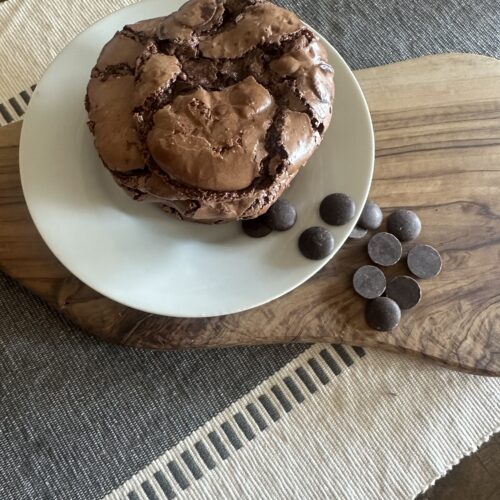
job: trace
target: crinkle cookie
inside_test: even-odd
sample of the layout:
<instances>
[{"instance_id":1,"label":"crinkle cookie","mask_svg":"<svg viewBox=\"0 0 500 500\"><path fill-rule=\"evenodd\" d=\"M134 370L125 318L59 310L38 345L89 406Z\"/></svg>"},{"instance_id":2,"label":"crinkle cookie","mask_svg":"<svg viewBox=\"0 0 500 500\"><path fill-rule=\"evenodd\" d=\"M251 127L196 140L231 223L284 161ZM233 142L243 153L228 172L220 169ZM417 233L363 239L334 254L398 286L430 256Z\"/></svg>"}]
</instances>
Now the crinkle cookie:
<instances>
[{"instance_id":1,"label":"crinkle cookie","mask_svg":"<svg viewBox=\"0 0 500 500\"><path fill-rule=\"evenodd\" d=\"M100 54L88 85L86 100L90 129L95 139L95 146L104 164L119 185L136 200L154 202L183 219L206 223L216 223L257 217L265 212L285 190L319 145L331 119L334 88L332 67L328 64L326 51L316 36L291 12L268 2L252 0L191 0L171 15L126 26L107 43Z\"/></svg>"}]
</instances>

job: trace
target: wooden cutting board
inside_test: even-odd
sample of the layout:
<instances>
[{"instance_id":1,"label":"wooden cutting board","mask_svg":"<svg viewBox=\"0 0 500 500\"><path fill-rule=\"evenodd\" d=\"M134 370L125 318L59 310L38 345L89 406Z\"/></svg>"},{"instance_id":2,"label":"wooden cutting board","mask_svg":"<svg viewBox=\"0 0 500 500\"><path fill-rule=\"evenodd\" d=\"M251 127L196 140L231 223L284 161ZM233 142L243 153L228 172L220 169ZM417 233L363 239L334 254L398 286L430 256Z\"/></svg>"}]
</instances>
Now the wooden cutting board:
<instances>
[{"instance_id":1,"label":"wooden cutting board","mask_svg":"<svg viewBox=\"0 0 500 500\"><path fill-rule=\"evenodd\" d=\"M18 147L21 124L0 128L0 268L58 309L87 331L104 340L124 345L158 349L178 349L294 342L330 342L382 347L390 350L422 355L455 368L485 374L500 376L500 61L480 56L451 54L431 56L356 72L371 110L376 134L377 155L375 176L370 197L383 207L386 214L396 207L413 208L422 219L423 229L418 241L433 244L443 256L443 271L436 279L422 282L423 299L415 309L404 313L400 327L389 334L369 330L364 320L365 301L354 294L351 287L352 272L366 262L366 240L350 241L321 272L291 293L269 304L244 313L208 319L182 319L156 316L131 309L107 299L81 283L54 258L35 229L24 202L18 174ZM390 269L391 274L405 273L405 264Z\"/></svg>"}]
</instances>

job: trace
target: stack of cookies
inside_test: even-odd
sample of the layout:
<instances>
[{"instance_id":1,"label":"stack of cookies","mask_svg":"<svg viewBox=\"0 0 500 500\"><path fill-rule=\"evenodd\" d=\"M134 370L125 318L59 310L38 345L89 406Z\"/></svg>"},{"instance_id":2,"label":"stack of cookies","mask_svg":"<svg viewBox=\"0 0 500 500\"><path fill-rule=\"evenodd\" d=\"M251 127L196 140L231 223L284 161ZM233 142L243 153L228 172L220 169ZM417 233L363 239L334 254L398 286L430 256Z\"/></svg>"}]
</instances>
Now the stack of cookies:
<instances>
[{"instance_id":1,"label":"stack of cookies","mask_svg":"<svg viewBox=\"0 0 500 500\"><path fill-rule=\"evenodd\" d=\"M206 223L215 223L254 218L264 213L277 200L319 145L331 119L334 89L332 68L328 63L325 49L314 34L293 13L267 2L255 0L191 0L170 16L149 20L126 26L111 39L103 49L92 72L86 99L90 129L94 136L96 148L104 164L119 185L134 199L156 203L182 219Z\"/></svg>"}]
</instances>

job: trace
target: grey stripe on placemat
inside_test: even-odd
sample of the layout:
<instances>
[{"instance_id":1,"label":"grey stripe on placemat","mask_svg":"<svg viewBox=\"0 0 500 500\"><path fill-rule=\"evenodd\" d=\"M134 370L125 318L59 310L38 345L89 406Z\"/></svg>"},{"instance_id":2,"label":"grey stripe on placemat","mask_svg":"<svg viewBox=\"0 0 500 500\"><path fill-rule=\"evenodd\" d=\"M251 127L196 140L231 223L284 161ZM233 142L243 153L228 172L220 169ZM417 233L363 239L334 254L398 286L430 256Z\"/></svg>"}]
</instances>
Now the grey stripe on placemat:
<instances>
[{"instance_id":1,"label":"grey stripe on placemat","mask_svg":"<svg viewBox=\"0 0 500 500\"><path fill-rule=\"evenodd\" d=\"M0 104L0 126L9 124L22 118L26 111L33 92L37 85L33 85L30 89L23 90L16 96L11 97L5 102Z\"/></svg>"},{"instance_id":2,"label":"grey stripe on placemat","mask_svg":"<svg viewBox=\"0 0 500 500\"><path fill-rule=\"evenodd\" d=\"M13 115L10 113L5 104L0 103L0 118L3 122L3 124L7 124L12 122L13 121L14 121Z\"/></svg>"},{"instance_id":3,"label":"grey stripe on placemat","mask_svg":"<svg viewBox=\"0 0 500 500\"><path fill-rule=\"evenodd\" d=\"M154 498L154 490L161 485L156 483L157 474L161 474L162 481L167 481L171 488L171 498L181 491L186 490L195 482L204 477L201 467L205 464L210 464L206 473L208 473L226 460L236 458L239 451L245 447L246 443L255 439L271 425L281 425L284 416L306 401L306 387L310 394L310 399L320 392L312 392L299 373L306 373L308 378L313 384L319 382L318 386L330 384L334 379L338 384L343 382L338 378L344 370L351 369L366 353L362 347L351 348L339 345L324 348L320 353L314 353L302 364L296 367L294 375L287 375L270 385L268 391L254 397L244 396L245 408L235 413L228 413L229 409L225 411L213 421L206 424L206 429L197 430L196 441L190 445L183 442L179 446L183 450L178 459L166 458L167 454L146 467L140 472L141 482L132 479L107 495L105 500L117 500L126 496L135 498L145 494L148 499ZM189 477L180 470L185 464L191 473ZM333 363L325 361L322 353L327 352ZM301 394L301 398L296 397L297 391ZM223 438L227 441L228 445L224 445ZM301 362L299 357L294 362ZM304 383L302 390L298 387ZM166 466L161 465L167 460ZM290 390L291 384L295 389Z\"/></svg>"}]
</instances>

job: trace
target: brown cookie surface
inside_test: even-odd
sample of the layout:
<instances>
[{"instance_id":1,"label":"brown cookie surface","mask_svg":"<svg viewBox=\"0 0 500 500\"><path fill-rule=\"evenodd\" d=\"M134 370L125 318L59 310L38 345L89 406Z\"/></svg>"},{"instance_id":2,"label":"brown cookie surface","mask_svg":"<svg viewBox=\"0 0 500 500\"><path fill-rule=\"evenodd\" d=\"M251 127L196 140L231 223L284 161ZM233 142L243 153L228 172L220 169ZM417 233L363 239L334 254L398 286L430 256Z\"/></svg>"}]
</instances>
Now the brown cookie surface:
<instances>
[{"instance_id":1,"label":"brown cookie surface","mask_svg":"<svg viewBox=\"0 0 500 500\"><path fill-rule=\"evenodd\" d=\"M294 14L271 3L252 0L191 0L170 16L141 22L126 27L114 36L101 52L89 83L86 104L89 115L89 125L101 158L120 186L135 199L159 203L167 210L184 219L210 223L255 217L265 212L276 200L317 148L330 121L333 97L333 70L327 61L326 51L316 37Z\"/></svg>"}]
</instances>

